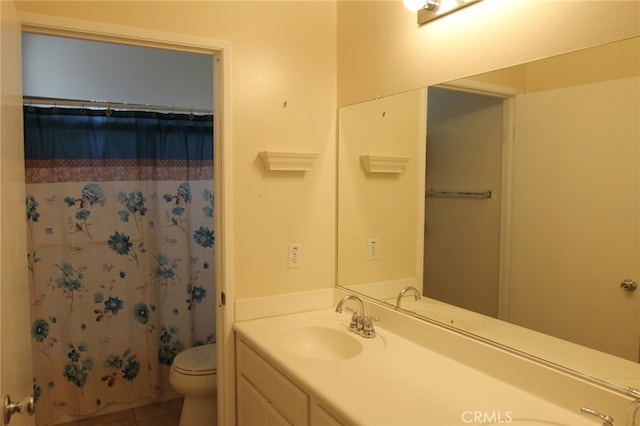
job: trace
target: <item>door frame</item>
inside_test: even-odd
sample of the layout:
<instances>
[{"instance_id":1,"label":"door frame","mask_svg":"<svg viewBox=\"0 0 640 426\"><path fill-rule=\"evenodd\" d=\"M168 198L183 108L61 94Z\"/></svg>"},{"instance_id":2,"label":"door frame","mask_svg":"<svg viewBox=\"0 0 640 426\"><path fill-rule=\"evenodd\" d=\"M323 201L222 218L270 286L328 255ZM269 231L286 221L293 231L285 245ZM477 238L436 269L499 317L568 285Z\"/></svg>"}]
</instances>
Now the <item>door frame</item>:
<instances>
[{"instance_id":1,"label":"door frame","mask_svg":"<svg viewBox=\"0 0 640 426\"><path fill-rule=\"evenodd\" d=\"M503 126L501 191L500 228L499 269L498 288L498 319L509 321L510 295L511 230L512 208L513 153L515 138L515 97L523 92L522 90L469 79L461 79L435 86L446 89L495 97L503 99Z\"/></svg>"},{"instance_id":2,"label":"door frame","mask_svg":"<svg viewBox=\"0 0 640 426\"><path fill-rule=\"evenodd\" d=\"M25 193L22 98L21 41L20 22L13 0L0 1L0 188L0 314L2 339L0 339L0 363L2 370L0 377L0 389L3 397L12 396L16 401L27 402L23 398L34 394L32 366L31 340L29 313L28 275L27 260L27 224L24 211L17 207L25 204ZM23 415L14 417L15 425L35 425L33 417Z\"/></svg>"},{"instance_id":3,"label":"door frame","mask_svg":"<svg viewBox=\"0 0 640 426\"><path fill-rule=\"evenodd\" d=\"M211 55L214 60L214 95L214 176L216 199L221 208L216 208L215 222L216 244L217 248L215 257L216 303L217 385L218 424L235 424L235 372L233 331L234 311L233 301L234 296L232 258L233 248L232 150L231 115L231 42L182 34L156 31L139 28L72 19L53 16L18 12L23 32L54 36L162 49Z\"/></svg>"}]
</instances>

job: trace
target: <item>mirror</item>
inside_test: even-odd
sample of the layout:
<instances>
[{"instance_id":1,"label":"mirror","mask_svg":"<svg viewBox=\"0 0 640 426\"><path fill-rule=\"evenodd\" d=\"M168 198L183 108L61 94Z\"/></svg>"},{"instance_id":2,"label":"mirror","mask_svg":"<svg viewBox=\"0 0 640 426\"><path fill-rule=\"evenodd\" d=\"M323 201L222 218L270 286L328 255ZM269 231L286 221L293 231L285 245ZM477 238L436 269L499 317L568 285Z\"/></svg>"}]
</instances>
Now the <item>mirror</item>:
<instances>
[{"instance_id":1,"label":"mirror","mask_svg":"<svg viewBox=\"0 0 640 426\"><path fill-rule=\"evenodd\" d=\"M410 290L401 299L401 310L617 387L640 389L640 290L633 290L640 277L640 39L634 38L459 80L339 108L338 191L338 285L395 307L401 289L414 286L422 297L418 302Z\"/></svg>"}]
</instances>

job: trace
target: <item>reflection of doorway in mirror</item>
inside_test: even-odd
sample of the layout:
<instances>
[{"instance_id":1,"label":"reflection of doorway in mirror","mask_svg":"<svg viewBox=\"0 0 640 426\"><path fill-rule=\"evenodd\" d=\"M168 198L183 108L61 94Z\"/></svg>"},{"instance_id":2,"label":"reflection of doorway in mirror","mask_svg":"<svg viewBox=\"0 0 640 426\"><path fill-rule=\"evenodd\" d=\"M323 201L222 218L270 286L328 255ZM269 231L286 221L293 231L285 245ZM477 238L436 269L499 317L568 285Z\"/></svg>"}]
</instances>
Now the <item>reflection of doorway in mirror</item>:
<instances>
[{"instance_id":1,"label":"reflection of doorway in mirror","mask_svg":"<svg viewBox=\"0 0 640 426\"><path fill-rule=\"evenodd\" d=\"M493 154L504 162L496 165L496 171L502 170L501 182L495 188L485 185L484 177L471 174L478 165L488 161L483 150L473 150L473 142L483 130L469 131L470 124L481 109L474 106L467 94L440 90L429 90L426 189L438 186L465 191L492 190L492 200L457 198L427 198L425 209L425 236L424 291L426 296L505 320L524 327L637 362L640 352L639 300L635 293L620 288L626 278L637 280L640 254L640 152L637 96L640 78L635 76L583 84L537 87L531 84L526 91L503 101L505 128L513 133L502 138L502 157L497 147ZM487 200L503 205L497 211L490 209ZM497 220L498 228L490 233L484 233Z\"/></svg>"},{"instance_id":2,"label":"reflection of doorway in mirror","mask_svg":"<svg viewBox=\"0 0 640 426\"><path fill-rule=\"evenodd\" d=\"M426 190L442 191L446 194L427 196L425 203L424 290L425 296L494 317L498 317L499 298L500 245L503 132L503 99L484 95L431 87L428 94L427 154ZM491 197L483 195L491 190Z\"/></svg>"}]
</instances>

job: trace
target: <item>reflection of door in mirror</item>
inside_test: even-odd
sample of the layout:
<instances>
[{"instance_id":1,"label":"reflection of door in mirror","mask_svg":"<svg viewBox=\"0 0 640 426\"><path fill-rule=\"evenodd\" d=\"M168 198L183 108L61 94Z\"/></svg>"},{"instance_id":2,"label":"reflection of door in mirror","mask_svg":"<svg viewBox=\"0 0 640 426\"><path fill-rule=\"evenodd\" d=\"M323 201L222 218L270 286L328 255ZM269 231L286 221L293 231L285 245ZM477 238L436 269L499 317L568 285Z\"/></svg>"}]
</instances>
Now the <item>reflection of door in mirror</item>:
<instances>
[{"instance_id":1,"label":"reflection of door in mirror","mask_svg":"<svg viewBox=\"0 0 640 426\"><path fill-rule=\"evenodd\" d=\"M425 217L424 292L425 296L494 317L498 316L498 293L500 254L500 231L503 125L503 99L484 95L431 87L428 92L427 152ZM484 196L490 190L491 196Z\"/></svg>"},{"instance_id":2,"label":"reflection of door in mirror","mask_svg":"<svg viewBox=\"0 0 640 426\"><path fill-rule=\"evenodd\" d=\"M531 89L515 99L516 139L514 143L510 245L511 259L509 270L509 321L635 361L639 358L640 320L638 316L638 294L621 290L620 283L627 278L638 280L639 238L639 138L638 109L639 77L629 77L570 86L546 87L542 90Z\"/></svg>"}]
</instances>

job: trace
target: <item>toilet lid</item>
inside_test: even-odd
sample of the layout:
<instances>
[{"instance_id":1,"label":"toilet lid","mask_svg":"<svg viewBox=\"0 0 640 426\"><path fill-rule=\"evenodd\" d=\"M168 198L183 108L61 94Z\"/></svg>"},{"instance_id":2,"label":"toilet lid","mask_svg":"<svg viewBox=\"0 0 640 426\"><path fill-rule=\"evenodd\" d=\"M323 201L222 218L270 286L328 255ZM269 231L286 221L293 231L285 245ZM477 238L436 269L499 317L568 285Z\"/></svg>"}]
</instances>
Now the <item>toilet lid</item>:
<instances>
[{"instance_id":1,"label":"toilet lid","mask_svg":"<svg viewBox=\"0 0 640 426\"><path fill-rule=\"evenodd\" d=\"M196 346L181 352L174 358L172 366L175 370L183 374L196 375L216 374L216 344L206 344L206 345Z\"/></svg>"}]
</instances>

